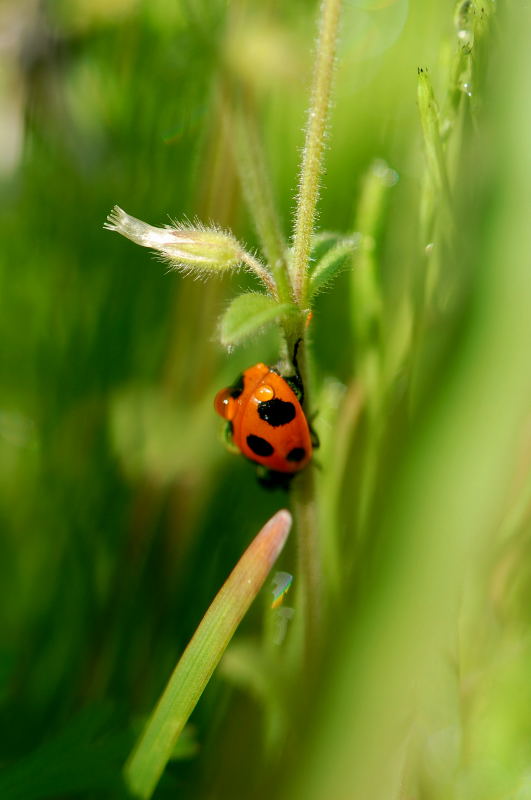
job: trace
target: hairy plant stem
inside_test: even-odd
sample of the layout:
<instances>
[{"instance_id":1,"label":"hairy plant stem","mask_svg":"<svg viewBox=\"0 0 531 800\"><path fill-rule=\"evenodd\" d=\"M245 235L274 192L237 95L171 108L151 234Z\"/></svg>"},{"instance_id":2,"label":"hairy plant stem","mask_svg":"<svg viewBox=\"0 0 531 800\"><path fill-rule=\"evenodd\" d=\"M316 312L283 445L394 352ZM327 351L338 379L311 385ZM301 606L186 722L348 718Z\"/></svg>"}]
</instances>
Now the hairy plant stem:
<instances>
[{"instance_id":1,"label":"hairy plant stem","mask_svg":"<svg viewBox=\"0 0 531 800\"><path fill-rule=\"evenodd\" d=\"M294 228L293 251L290 263L290 279L293 297L301 312L295 324L285 331L288 354L293 360L298 346L296 364L305 390L304 407L306 413L311 412L311 378L309 366L306 317L308 310L308 267L319 192L319 180L322 168L325 135L329 114L331 91L341 7L341 0L323 0L322 4L311 100L301 170ZM323 608L321 581L322 566L319 541L317 499L314 467L310 465L294 482L292 498L297 533L298 551L298 570L302 588L300 594L304 616L304 655L307 668L314 663L321 637Z\"/></svg>"},{"instance_id":2,"label":"hairy plant stem","mask_svg":"<svg viewBox=\"0 0 531 800\"><path fill-rule=\"evenodd\" d=\"M261 262L249 253L243 251L241 255L241 260L253 271L266 287L273 297L278 300L279 298L277 286L270 272L265 268Z\"/></svg>"},{"instance_id":3,"label":"hairy plant stem","mask_svg":"<svg viewBox=\"0 0 531 800\"><path fill-rule=\"evenodd\" d=\"M311 376L309 372L306 326L307 304L307 274L319 189L319 179L322 168L325 132L328 119L333 72L341 6L341 0L323 0L321 8L320 28L304 152L302 162L294 230L292 258L290 262L290 279L293 297L301 312L296 321L285 328L285 334L288 358L295 360L294 367L298 369L305 390L304 411L311 411ZM319 540L317 498L314 467L311 465L295 479L292 491L292 501L297 533L297 566L301 589L299 595L303 613L304 642L301 657L307 674L315 660L322 634L323 606L321 580L322 566Z\"/></svg>"},{"instance_id":4,"label":"hairy plant stem","mask_svg":"<svg viewBox=\"0 0 531 800\"><path fill-rule=\"evenodd\" d=\"M302 306L306 304L308 266L319 191L319 181L322 168L326 129L328 121L336 48L342 0L323 0L321 8L320 28L313 81L312 96L308 117L305 143L302 162L294 232L293 255L291 266L291 279L295 301Z\"/></svg>"}]
</instances>

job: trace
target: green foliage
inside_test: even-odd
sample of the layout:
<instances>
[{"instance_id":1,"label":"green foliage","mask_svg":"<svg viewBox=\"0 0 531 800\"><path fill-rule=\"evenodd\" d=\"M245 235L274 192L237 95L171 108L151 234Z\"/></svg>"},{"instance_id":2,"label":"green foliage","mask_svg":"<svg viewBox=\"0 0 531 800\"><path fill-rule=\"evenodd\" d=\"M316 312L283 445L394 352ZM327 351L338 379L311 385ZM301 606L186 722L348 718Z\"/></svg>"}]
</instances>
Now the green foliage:
<instances>
[{"instance_id":1,"label":"green foliage","mask_svg":"<svg viewBox=\"0 0 531 800\"><path fill-rule=\"evenodd\" d=\"M225 312L220 322L220 341L225 346L234 346L240 344L246 339L257 334L260 330L264 329L288 315L296 311L296 307L287 303L279 303L268 295L252 292L240 295L233 300Z\"/></svg>"},{"instance_id":2,"label":"green foliage","mask_svg":"<svg viewBox=\"0 0 531 800\"><path fill-rule=\"evenodd\" d=\"M436 102L428 73L425 69L419 67L417 92L419 107L420 119L424 136L428 168L434 184L434 192L440 195L447 204L451 202L445 159L440 131L440 115L438 106Z\"/></svg>"},{"instance_id":3,"label":"green foliage","mask_svg":"<svg viewBox=\"0 0 531 800\"><path fill-rule=\"evenodd\" d=\"M359 244L359 237L355 237L341 239L322 256L313 267L310 276L310 296L314 295L330 284L339 273L351 265L354 253Z\"/></svg>"},{"instance_id":4,"label":"green foliage","mask_svg":"<svg viewBox=\"0 0 531 800\"><path fill-rule=\"evenodd\" d=\"M59 735L42 745L30 755L0 772L0 795L7 800L36 800L91 791L108 791L112 786L116 791L120 784L120 769L133 741L132 730L109 731L113 716L110 708L93 707L66 725Z\"/></svg>"},{"instance_id":5,"label":"green foliage","mask_svg":"<svg viewBox=\"0 0 531 800\"><path fill-rule=\"evenodd\" d=\"M139 771L165 768L154 798L258 797L447 800L519 800L529 794L530 477L528 416L530 399L529 172L529 9L473 0L455 3L345 3L331 116L327 121L334 37L325 35L325 84L314 79L314 117L305 94L315 62L315 19L319 4L149 0L96 3L73 0L44 4L11 4L0 62L3 86L0 143L2 366L0 373L0 575L2 619L0 662L0 794L1 798L120 798L122 768L147 718L213 598L256 530L288 500L257 488L251 466L225 454L211 402L216 391L257 360L292 370L294 353L304 379L306 407L321 440L316 469L296 477L291 496L298 542L281 556L280 568L294 574L293 588L279 609L271 609L271 592L260 594L206 687L172 753L176 727ZM106 213L117 201L145 219L201 219L226 271L213 282L168 273L144 251L100 230ZM212 647L194 662L171 705L181 727L228 639L219 633L238 605L211 619ZM301 150L305 155L295 248L289 246Z\"/></svg>"}]
</instances>

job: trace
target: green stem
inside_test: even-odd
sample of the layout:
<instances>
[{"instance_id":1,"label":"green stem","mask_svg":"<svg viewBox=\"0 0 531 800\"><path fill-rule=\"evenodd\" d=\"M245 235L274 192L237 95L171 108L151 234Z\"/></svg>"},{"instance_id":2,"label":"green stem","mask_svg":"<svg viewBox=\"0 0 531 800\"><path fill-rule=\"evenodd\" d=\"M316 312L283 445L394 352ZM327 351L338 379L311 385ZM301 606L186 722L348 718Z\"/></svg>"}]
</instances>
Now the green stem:
<instances>
[{"instance_id":1,"label":"green stem","mask_svg":"<svg viewBox=\"0 0 531 800\"><path fill-rule=\"evenodd\" d=\"M294 229L293 256L289 267L293 297L302 311L294 323L285 326L285 332L288 358L293 358L298 341L297 366L305 391L304 406L305 412L311 411L311 378L309 371L306 323L308 286L307 273L319 191L319 180L322 168L325 134L328 120L335 56L342 0L323 0L312 92L301 171ZM316 486L314 467L310 465L294 482L292 498L296 524L298 547L298 569L302 590L300 594L304 616L305 663L309 667L321 639L323 609L321 579L322 566L320 554Z\"/></svg>"},{"instance_id":2,"label":"green stem","mask_svg":"<svg viewBox=\"0 0 531 800\"><path fill-rule=\"evenodd\" d=\"M319 192L319 180L322 167L326 128L328 122L333 73L341 7L341 0L323 0L318 44L313 82L312 97L308 116L308 120L301 172L294 233L293 258L291 266L291 280L295 299L301 306L305 305L307 290L307 271Z\"/></svg>"},{"instance_id":3,"label":"green stem","mask_svg":"<svg viewBox=\"0 0 531 800\"><path fill-rule=\"evenodd\" d=\"M241 252L241 259L245 265L251 269L263 283L273 297L278 300L279 296L277 286L270 272L263 266L259 260L247 252Z\"/></svg>"},{"instance_id":4,"label":"green stem","mask_svg":"<svg viewBox=\"0 0 531 800\"><path fill-rule=\"evenodd\" d=\"M320 642L323 616L321 568L321 557L319 541L318 519L314 468L310 465L298 478L293 488L293 510L297 534L297 569L301 584L301 604L303 609L304 645L304 661L306 665L312 664Z\"/></svg>"},{"instance_id":5,"label":"green stem","mask_svg":"<svg viewBox=\"0 0 531 800\"><path fill-rule=\"evenodd\" d=\"M294 481L292 493L292 503L297 535L297 569L301 587L299 596L303 612L303 650L301 654L308 669L310 664L314 662L321 638L323 610L322 573L322 561L320 546L316 484L314 467L312 463ZM311 407L312 383L309 371L307 344L303 329L299 331L301 340L297 354L297 367L305 390L304 403L304 410L308 414Z\"/></svg>"}]
</instances>

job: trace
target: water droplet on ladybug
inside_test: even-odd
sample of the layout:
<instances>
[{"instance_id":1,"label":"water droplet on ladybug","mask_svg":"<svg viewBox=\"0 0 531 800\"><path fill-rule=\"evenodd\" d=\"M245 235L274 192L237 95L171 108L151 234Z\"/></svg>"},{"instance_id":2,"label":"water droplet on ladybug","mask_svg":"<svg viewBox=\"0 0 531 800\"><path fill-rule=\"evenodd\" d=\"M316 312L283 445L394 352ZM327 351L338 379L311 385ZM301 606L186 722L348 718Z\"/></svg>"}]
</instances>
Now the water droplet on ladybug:
<instances>
[{"instance_id":1,"label":"water droplet on ladybug","mask_svg":"<svg viewBox=\"0 0 531 800\"><path fill-rule=\"evenodd\" d=\"M261 402L266 402L274 398L275 395L274 390L269 384L263 384L259 386L255 393L256 398Z\"/></svg>"},{"instance_id":2,"label":"water droplet on ladybug","mask_svg":"<svg viewBox=\"0 0 531 800\"><path fill-rule=\"evenodd\" d=\"M237 408L237 402L231 395L231 389L227 388L217 392L214 402L214 407L217 413L223 418L230 421L234 418Z\"/></svg>"}]
</instances>

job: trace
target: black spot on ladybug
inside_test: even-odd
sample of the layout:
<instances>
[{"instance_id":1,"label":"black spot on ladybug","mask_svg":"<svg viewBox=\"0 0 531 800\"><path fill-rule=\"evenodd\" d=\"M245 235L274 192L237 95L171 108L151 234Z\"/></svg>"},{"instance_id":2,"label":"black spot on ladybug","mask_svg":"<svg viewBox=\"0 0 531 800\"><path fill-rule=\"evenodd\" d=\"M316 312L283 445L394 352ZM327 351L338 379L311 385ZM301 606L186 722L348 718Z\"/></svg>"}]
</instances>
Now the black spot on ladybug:
<instances>
[{"instance_id":1,"label":"black spot on ladybug","mask_svg":"<svg viewBox=\"0 0 531 800\"><path fill-rule=\"evenodd\" d=\"M258 413L261 419L274 427L278 427L289 423L295 418L296 414L295 406L291 402L287 402L277 398L259 403L258 408Z\"/></svg>"},{"instance_id":2,"label":"black spot on ladybug","mask_svg":"<svg viewBox=\"0 0 531 800\"><path fill-rule=\"evenodd\" d=\"M252 451L254 453L259 456L269 456L273 454L274 450L273 446L266 440L261 437L252 434L247 436L246 440L247 444Z\"/></svg>"},{"instance_id":3,"label":"black spot on ladybug","mask_svg":"<svg viewBox=\"0 0 531 800\"><path fill-rule=\"evenodd\" d=\"M236 400L242 393L244 388L244 377L242 373L230 388L230 396Z\"/></svg>"},{"instance_id":4,"label":"black spot on ladybug","mask_svg":"<svg viewBox=\"0 0 531 800\"><path fill-rule=\"evenodd\" d=\"M286 460L293 462L299 462L303 460L306 454L305 448L300 447L296 447L289 451L289 452L286 456Z\"/></svg>"}]
</instances>

